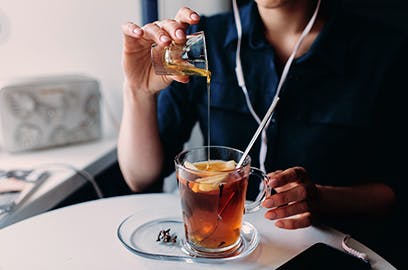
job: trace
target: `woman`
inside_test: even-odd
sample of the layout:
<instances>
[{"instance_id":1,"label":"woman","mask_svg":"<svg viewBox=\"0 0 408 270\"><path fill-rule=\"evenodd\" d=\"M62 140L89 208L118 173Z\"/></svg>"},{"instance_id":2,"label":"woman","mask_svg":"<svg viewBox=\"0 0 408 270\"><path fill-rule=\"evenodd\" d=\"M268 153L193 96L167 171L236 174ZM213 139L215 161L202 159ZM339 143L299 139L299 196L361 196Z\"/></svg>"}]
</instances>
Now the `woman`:
<instances>
[{"instance_id":1,"label":"woman","mask_svg":"<svg viewBox=\"0 0 408 270\"><path fill-rule=\"evenodd\" d=\"M238 37L233 13L229 13L208 17L201 17L190 8L182 8L173 20L162 20L141 27L132 23L123 24L124 41L123 64L125 75L123 116L118 145L119 162L126 181L134 191L142 191L153 186L160 187L162 178L173 171L173 159L188 139L192 128L198 120L203 134L207 134L207 97L205 78L181 76L158 76L153 71L150 58L150 48L153 43L168 44L173 40L177 43L185 42L186 31L206 31L209 68L212 74L211 89L211 142L207 142L204 135L205 144L228 146L244 150L258 126L255 116L251 114L250 106L261 120L276 94L281 77L285 75L284 67L314 13L318 10L314 23L295 53L293 62L279 92L280 101L266 131L267 147L266 156L260 156L261 140L257 141L250 153L255 166L264 166L270 179L269 185L279 191L262 203L268 210L264 216L280 228L293 229L306 227L318 222L332 222L339 227L351 222L353 228L363 220L369 224L379 220L387 221L397 206L404 204L402 194L404 186L403 159L397 158L405 154L407 133L399 128L407 114L400 111L406 100L406 87L402 85L403 72L402 63L406 63L406 37L379 24L358 17L344 10L340 2L328 1L319 2L310 0L255 0L239 10L243 33L239 51L250 104L246 100L235 73Z\"/></svg>"}]
</instances>

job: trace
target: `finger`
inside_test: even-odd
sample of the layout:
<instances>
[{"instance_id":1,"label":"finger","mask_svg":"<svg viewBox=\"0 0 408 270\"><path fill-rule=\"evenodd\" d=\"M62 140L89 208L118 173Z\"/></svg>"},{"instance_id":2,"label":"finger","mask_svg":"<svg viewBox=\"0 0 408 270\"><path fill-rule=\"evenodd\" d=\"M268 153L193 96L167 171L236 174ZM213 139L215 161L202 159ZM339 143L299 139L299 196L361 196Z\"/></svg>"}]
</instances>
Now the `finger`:
<instances>
[{"instance_id":1,"label":"finger","mask_svg":"<svg viewBox=\"0 0 408 270\"><path fill-rule=\"evenodd\" d=\"M179 76L170 76L172 79L181 83L188 83L190 79L190 77L188 76L183 76L177 75Z\"/></svg>"},{"instance_id":2,"label":"finger","mask_svg":"<svg viewBox=\"0 0 408 270\"><path fill-rule=\"evenodd\" d=\"M301 182L307 182L309 179L308 175L306 171L303 167L299 167L299 166L297 167L293 167L292 170L293 170L295 174L297 179Z\"/></svg>"},{"instance_id":3,"label":"finger","mask_svg":"<svg viewBox=\"0 0 408 270\"><path fill-rule=\"evenodd\" d=\"M268 184L269 186L274 188L275 187L282 186L292 182L304 182L308 179L306 170L302 167L293 167L280 172L279 172L269 177L270 178Z\"/></svg>"},{"instance_id":4,"label":"finger","mask_svg":"<svg viewBox=\"0 0 408 270\"><path fill-rule=\"evenodd\" d=\"M199 14L193 10L187 7L182 7L177 13L174 19L181 23L187 27L187 25L196 24L199 22L200 18Z\"/></svg>"},{"instance_id":5,"label":"finger","mask_svg":"<svg viewBox=\"0 0 408 270\"><path fill-rule=\"evenodd\" d=\"M307 202L305 201L301 201L284 206L272 209L267 211L264 216L268 219L272 220L276 219L280 219L289 217L307 212L309 212L309 208Z\"/></svg>"},{"instance_id":6,"label":"finger","mask_svg":"<svg viewBox=\"0 0 408 270\"><path fill-rule=\"evenodd\" d=\"M155 23L159 26L159 27L166 31L170 36L176 43L181 44L185 42L186 38L185 31L187 27L181 23L175 20L171 20L167 19L169 20L163 20Z\"/></svg>"},{"instance_id":7,"label":"finger","mask_svg":"<svg viewBox=\"0 0 408 270\"><path fill-rule=\"evenodd\" d=\"M275 171L267 174L267 176L270 178L272 178L276 175L282 172L284 170L277 170Z\"/></svg>"},{"instance_id":8,"label":"finger","mask_svg":"<svg viewBox=\"0 0 408 270\"><path fill-rule=\"evenodd\" d=\"M168 33L157 24L155 23L151 23L144 25L142 28L144 32L144 38L149 39L160 45L164 46L169 44L171 42L171 38Z\"/></svg>"},{"instance_id":9,"label":"finger","mask_svg":"<svg viewBox=\"0 0 408 270\"><path fill-rule=\"evenodd\" d=\"M142 48L150 48L150 47L153 42L145 39L143 38L144 34L144 32L142 28L135 24L131 22L127 22L127 23L122 24L121 29L122 27L123 39L123 51L125 54L132 53L136 52Z\"/></svg>"},{"instance_id":10,"label":"finger","mask_svg":"<svg viewBox=\"0 0 408 270\"><path fill-rule=\"evenodd\" d=\"M273 188L278 187L279 185L279 184L276 179L276 177L283 171L281 170L277 170L273 172L267 174L269 180L268 181L268 186L272 187Z\"/></svg>"},{"instance_id":11,"label":"finger","mask_svg":"<svg viewBox=\"0 0 408 270\"><path fill-rule=\"evenodd\" d=\"M137 25L131 22L127 22L127 23L122 24L122 31L125 36L129 36L135 38L141 38L143 35L143 30Z\"/></svg>"},{"instance_id":12,"label":"finger","mask_svg":"<svg viewBox=\"0 0 408 270\"><path fill-rule=\"evenodd\" d=\"M266 208L280 207L281 206L286 205L289 203L298 201L302 201L306 199L308 195L308 192L305 185L299 185L299 184L294 187L288 190L286 190L270 196L263 201L262 206Z\"/></svg>"},{"instance_id":13,"label":"finger","mask_svg":"<svg viewBox=\"0 0 408 270\"><path fill-rule=\"evenodd\" d=\"M312 221L312 216L310 212L305 212L307 213L300 214L290 218L285 219L281 219L275 222L275 226L285 229L295 229L304 228L309 226L313 224Z\"/></svg>"}]
</instances>

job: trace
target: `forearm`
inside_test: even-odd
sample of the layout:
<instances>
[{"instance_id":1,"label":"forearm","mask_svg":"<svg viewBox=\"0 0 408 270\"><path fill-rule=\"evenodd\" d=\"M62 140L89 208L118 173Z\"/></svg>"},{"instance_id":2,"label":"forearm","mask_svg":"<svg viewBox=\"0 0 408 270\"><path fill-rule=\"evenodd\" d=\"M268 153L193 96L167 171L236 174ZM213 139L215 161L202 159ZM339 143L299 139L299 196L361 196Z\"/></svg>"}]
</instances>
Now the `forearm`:
<instances>
[{"instance_id":1,"label":"forearm","mask_svg":"<svg viewBox=\"0 0 408 270\"><path fill-rule=\"evenodd\" d=\"M133 91L125 81L123 96L123 111L118 143L118 158L122 173L129 187L134 191L142 191L156 180L160 174L162 167L162 149L158 131L156 105L156 99L155 95L142 91Z\"/></svg>"},{"instance_id":2,"label":"forearm","mask_svg":"<svg viewBox=\"0 0 408 270\"><path fill-rule=\"evenodd\" d=\"M385 215L390 212L395 201L395 195L392 189L387 185L379 183L372 183L358 186L348 187L343 187L323 186L317 185L319 200L318 210L323 216L350 215L373 216L380 216Z\"/></svg>"}]
</instances>

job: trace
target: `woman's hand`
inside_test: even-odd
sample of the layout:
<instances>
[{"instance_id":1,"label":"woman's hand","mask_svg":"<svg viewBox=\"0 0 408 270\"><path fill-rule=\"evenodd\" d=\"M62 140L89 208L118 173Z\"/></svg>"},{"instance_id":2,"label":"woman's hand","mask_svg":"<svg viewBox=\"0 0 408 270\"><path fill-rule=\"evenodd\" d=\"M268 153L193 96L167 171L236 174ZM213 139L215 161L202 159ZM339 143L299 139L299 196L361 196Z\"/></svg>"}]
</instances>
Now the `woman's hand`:
<instances>
[{"instance_id":1,"label":"woman's hand","mask_svg":"<svg viewBox=\"0 0 408 270\"><path fill-rule=\"evenodd\" d=\"M184 43L186 39L185 31L189 25L198 23L200 19L199 15L191 9L184 7L179 10L174 20L168 19L147 24L142 27L130 22L126 23L122 25L122 31L124 35L122 62L125 78L125 82L127 86L138 91L145 91L148 93L153 94L166 87L174 80L181 82L188 82L188 76L170 76L156 75L152 67L150 50L153 42L163 46L169 45L173 41L176 43Z\"/></svg>"},{"instance_id":2,"label":"woman's hand","mask_svg":"<svg viewBox=\"0 0 408 270\"><path fill-rule=\"evenodd\" d=\"M305 169L301 167L293 167L282 171L277 171L268 174L269 180L270 178L268 185L276 190L277 193L272 195L265 200L262 205L269 209L265 214L266 219L277 220L274 224L278 227L288 229L295 229L310 226L316 218L316 205L318 205L318 188L310 180L308 175Z\"/></svg>"}]
</instances>

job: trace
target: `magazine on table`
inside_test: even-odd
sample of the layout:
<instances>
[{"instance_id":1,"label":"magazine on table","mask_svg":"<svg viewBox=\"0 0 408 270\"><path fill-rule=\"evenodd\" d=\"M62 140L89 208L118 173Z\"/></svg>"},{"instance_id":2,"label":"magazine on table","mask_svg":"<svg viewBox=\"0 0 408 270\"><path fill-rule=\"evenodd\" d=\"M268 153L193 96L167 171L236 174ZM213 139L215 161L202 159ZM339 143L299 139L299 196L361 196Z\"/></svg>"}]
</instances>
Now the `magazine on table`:
<instances>
[{"instance_id":1,"label":"magazine on table","mask_svg":"<svg viewBox=\"0 0 408 270\"><path fill-rule=\"evenodd\" d=\"M16 208L27 200L43 182L47 179L49 175L48 171L40 170L26 170L22 169L14 170L4 170L0 169L0 220L9 214L13 212Z\"/></svg>"}]
</instances>

